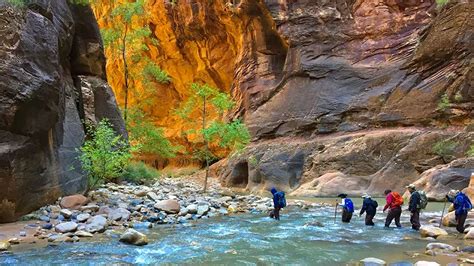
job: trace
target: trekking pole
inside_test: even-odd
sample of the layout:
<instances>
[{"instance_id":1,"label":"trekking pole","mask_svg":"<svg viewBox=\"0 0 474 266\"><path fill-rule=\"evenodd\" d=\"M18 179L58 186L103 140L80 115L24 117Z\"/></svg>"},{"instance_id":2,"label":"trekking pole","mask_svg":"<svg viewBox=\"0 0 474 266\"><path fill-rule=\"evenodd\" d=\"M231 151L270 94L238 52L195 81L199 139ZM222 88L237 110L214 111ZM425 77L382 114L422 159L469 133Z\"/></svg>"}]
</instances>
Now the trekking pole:
<instances>
[{"instance_id":1,"label":"trekking pole","mask_svg":"<svg viewBox=\"0 0 474 266\"><path fill-rule=\"evenodd\" d=\"M336 201L335 209L334 218L334 223L336 223L337 208L338 206L337 199Z\"/></svg>"},{"instance_id":2,"label":"trekking pole","mask_svg":"<svg viewBox=\"0 0 474 266\"><path fill-rule=\"evenodd\" d=\"M440 229L442 226L442 222L444 215L445 209L447 204L447 200L445 197L444 206L442 212L440 221L439 225Z\"/></svg>"}]
</instances>

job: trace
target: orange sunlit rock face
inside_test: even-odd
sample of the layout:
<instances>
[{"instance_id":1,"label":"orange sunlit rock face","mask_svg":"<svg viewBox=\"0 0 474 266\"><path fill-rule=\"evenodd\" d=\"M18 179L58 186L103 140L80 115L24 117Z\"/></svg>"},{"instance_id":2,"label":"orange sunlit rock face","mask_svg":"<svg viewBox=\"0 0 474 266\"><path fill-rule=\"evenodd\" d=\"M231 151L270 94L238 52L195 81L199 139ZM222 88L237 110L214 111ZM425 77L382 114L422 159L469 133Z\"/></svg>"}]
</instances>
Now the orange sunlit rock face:
<instances>
[{"instance_id":1,"label":"orange sunlit rock face","mask_svg":"<svg viewBox=\"0 0 474 266\"><path fill-rule=\"evenodd\" d=\"M166 135L176 143L186 144L187 140L182 138L183 133L189 128L174 114L174 110L190 95L190 85L194 82L207 83L223 91L230 92L235 68L235 64L242 41L241 20L222 2L210 3L206 1L201 1L191 4L183 2L175 5L166 1L148 1L147 11L148 18L141 23L148 23L153 35L158 41L158 45L147 44L149 49L146 55L170 75L171 80L170 84L154 84L151 107L147 112L153 119L157 125L165 128ZM106 55L108 59L107 68L108 81L114 90L119 104L123 107L124 99L124 75L123 64L121 60L110 60L113 55L110 48L106 48ZM107 23L111 23L107 18L113 8L113 1L104 0L94 6L94 10L99 23L102 28L107 27ZM130 107L137 103L132 92L129 96ZM142 90L141 84L133 84L133 89Z\"/></svg>"}]
</instances>

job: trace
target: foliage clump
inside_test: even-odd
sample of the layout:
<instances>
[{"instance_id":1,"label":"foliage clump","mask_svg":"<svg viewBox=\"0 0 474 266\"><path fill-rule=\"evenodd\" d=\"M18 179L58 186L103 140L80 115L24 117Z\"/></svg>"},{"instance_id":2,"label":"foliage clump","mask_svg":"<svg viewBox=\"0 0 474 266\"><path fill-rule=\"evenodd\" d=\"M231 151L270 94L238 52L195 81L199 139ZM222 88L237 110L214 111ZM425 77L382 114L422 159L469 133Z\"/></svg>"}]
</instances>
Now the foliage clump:
<instances>
[{"instance_id":1,"label":"foliage clump","mask_svg":"<svg viewBox=\"0 0 474 266\"><path fill-rule=\"evenodd\" d=\"M100 121L96 127L90 126L88 131L90 135L89 139L85 141L83 145L80 149L81 154L79 156L82 168L87 173L88 179L87 192L105 182L112 181L119 178L128 164L131 157L131 151L127 142L119 135L114 131L110 123L105 119Z\"/></svg>"},{"instance_id":2,"label":"foliage clump","mask_svg":"<svg viewBox=\"0 0 474 266\"><path fill-rule=\"evenodd\" d=\"M228 121L225 120L225 113L232 109L235 103L227 94L219 91L218 89L206 84L192 83L191 88L192 94L175 112L191 129L186 132L186 134L195 136L196 140L192 149L193 157L206 162L206 174L204 186L204 192L207 187L207 180L209 172L209 162L218 157L209 149L210 143L217 143L219 147L226 149L230 152L235 152L244 148L250 142L250 134L246 126L240 120ZM214 117L215 113L218 117Z\"/></svg>"},{"instance_id":3,"label":"foliage clump","mask_svg":"<svg viewBox=\"0 0 474 266\"><path fill-rule=\"evenodd\" d=\"M447 93L443 94L438 104L438 109L442 111L445 111L450 108L451 103L450 102L448 95L446 94Z\"/></svg>"},{"instance_id":4,"label":"foliage clump","mask_svg":"<svg viewBox=\"0 0 474 266\"><path fill-rule=\"evenodd\" d=\"M160 174L158 170L142 162L130 162L125 169L122 177L126 181L137 184L145 183L156 179L159 178Z\"/></svg>"},{"instance_id":5,"label":"foliage clump","mask_svg":"<svg viewBox=\"0 0 474 266\"><path fill-rule=\"evenodd\" d=\"M470 157L474 157L474 144L472 144L467 152L467 156Z\"/></svg>"},{"instance_id":6,"label":"foliage clump","mask_svg":"<svg viewBox=\"0 0 474 266\"><path fill-rule=\"evenodd\" d=\"M433 152L442 158L445 162L449 161L450 158L452 158L454 153L457 146L457 142L450 140L443 140L435 143L432 148Z\"/></svg>"}]
</instances>

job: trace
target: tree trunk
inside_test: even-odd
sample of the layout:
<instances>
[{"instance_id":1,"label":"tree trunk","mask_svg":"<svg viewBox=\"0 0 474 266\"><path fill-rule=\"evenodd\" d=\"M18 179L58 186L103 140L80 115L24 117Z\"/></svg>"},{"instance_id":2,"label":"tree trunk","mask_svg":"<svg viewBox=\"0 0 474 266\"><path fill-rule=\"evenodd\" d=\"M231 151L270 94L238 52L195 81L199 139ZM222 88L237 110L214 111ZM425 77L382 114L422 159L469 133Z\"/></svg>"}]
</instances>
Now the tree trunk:
<instances>
[{"instance_id":1,"label":"tree trunk","mask_svg":"<svg viewBox=\"0 0 474 266\"><path fill-rule=\"evenodd\" d=\"M124 35L122 41L122 56L124 67L124 74L125 90L124 109L124 117L125 123L127 120L128 100L129 89L128 78L129 75L126 54L126 41L128 29L128 25L126 25L125 28Z\"/></svg>"},{"instance_id":2,"label":"tree trunk","mask_svg":"<svg viewBox=\"0 0 474 266\"><path fill-rule=\"evenodd\" d=\"M206 192L207 190L207 185L209 173L209 160L208 156L209 150L207 138L204 135L205 151L206 169L206 171L204 183L204 187L203 192ZM203 111L202 130L203 130L203 132L206 127L206 97L203 97Z\"/></svg>"}]
</instances>

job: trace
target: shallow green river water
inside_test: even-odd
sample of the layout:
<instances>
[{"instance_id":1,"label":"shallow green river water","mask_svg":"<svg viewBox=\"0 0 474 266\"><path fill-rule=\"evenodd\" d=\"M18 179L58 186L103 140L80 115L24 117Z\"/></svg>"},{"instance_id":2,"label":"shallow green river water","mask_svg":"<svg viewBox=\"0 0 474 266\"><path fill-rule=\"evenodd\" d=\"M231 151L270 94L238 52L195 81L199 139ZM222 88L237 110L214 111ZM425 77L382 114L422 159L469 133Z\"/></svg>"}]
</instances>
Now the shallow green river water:
<instances>
[{"instance_id":1,"label":"shallow green river water","mask_svg":"<svg viewBox=\"0 0 474 266\"><path fill-rule=\"evenodd\" d=\"M0 264L44 265L51 264L82 265L122 263L127 264L181 264L204 265L267 265L271 264L286 265L343 265L368 257L377 257L392 262L397 262L401 265L408 261L417 261L408 255L416 251L423 251L428 241L422 240L403 240L407 237L417 238L419 234L409 229L407 212L402 218L404 228L399 229L392 228L388 229L382 228L385 215L380 212L376 217L376 227L366 227L363 223L363 219L355 215L351 224L342 224L339 220L334 224L334 209L329 207L306 210L292 209L283 211L281 222L274 221L263 214L250 214L222 217L203 220L188 225L170 226L159 226L153 229L144 231L152 241L149 245L142 247L129 246L118 242L117 238L106 238L89 242L82 242L27 250L7 255L0 255ZM440 214L442 204L433 204L422 216L425 221ZM324 223L324 227L305 226L305 222L318 221Z\"/></svg>"}]
</instances>

